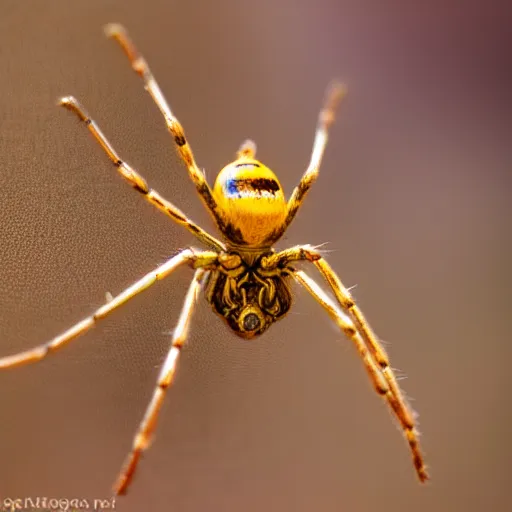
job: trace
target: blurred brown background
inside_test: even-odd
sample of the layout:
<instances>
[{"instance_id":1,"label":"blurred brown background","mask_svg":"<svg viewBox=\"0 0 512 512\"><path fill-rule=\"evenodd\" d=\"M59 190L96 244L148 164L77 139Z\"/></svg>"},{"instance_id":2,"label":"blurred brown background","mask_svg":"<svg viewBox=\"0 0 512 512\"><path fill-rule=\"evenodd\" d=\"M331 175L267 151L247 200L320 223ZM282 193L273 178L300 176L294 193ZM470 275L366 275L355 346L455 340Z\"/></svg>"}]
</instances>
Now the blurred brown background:
<instances>
[{"instance_id":1,"label":"blurred brown background","mask_svg":"<svg viewBox=\"0 0 512 512\"><path fill-rule=\"evenodd\" d=\"M117 46L102 36L102 25L113 20L124 23L149 62L167 98L184 125L200 166L205 166L210 182L247 136L258 142L258 156L277 172L288 193L298 181L310 157L316 118L326 84L335 76L349 84L349 93L331 136L319 180L281 246L328 242L329 260L355 294L378 334L387 342L393 365L409 377L401 382L420 414L422 439L433 480L427 488L417 484L407 448L386 407L375 394L355 350L305 292L297 290L293 312L256 342L236 339L201 299L174 388L169 393L153 446L142 461L129 495L117 502L117 510L234 511L507 511L511 479L510 391L506 377L512 354L510 335L511 95L510 43L511 9L506 2L418 2L366 0L169 2L159 1L19 2L3 0L0 21L0 163L2 218L0 225L0 355L8 355L48 340L102 304L107 290L115 294L181 248L198 242L145 202L122 181L82 124L54 103L59 95L74 94L81 100L121 154L160 192L206 228L214 229L177 157L160 115ZM96 329L44 363L0 373L0 497L107 497L151 394L192 273L185 268L125 306Z\"/></svg>"}]
</instances>

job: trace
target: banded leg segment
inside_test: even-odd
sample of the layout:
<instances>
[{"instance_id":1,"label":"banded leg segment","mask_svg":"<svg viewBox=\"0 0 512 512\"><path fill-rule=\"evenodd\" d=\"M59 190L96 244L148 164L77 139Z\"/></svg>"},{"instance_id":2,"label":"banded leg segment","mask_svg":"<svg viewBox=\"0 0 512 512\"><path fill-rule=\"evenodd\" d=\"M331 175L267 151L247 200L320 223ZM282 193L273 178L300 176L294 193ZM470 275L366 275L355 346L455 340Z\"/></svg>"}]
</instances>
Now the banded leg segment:
<instances>
[{"instance_id":1,"label":"banded leg segment","mask_svg":"<svg viewBox=\"0 0 512 512\"><path fill-rule=\"evenodd\" d=\"M204 269L198 269L195 274L187 293L182 311L176 328L173 335L170 349L160 372L152 399L148 406L133 442L133 447L115 484L114 491L117 495L125 494L130 484L142 454L149 446L156 424L167 390L173 382L179 355L186 339L194 306L202 285L202 280L206 273Z\"/></svg>"},{"instance_id":2,"label":"banded leg segment","mask_svg":"<svg viewBox=\"0 0 512 512\"><path fill-rule=\"evenodd\" d=\"M311 158L308 166L298 185L292 193L287 206L288 211L283 228L283 233L293 220L307 193L317 178L328 138L328 130L334 121L337 108L341 100L346 93L345 87L339 83L335 83L330 86L327 92L324 105L319 115L313 147Z\"/></svg>"},{"instance_id":3,"label":"banded leg segment","mask_svg":"<svg viewBox=\"0 0 512 512\"><path fill-rule=\"evenodd\" d=\"M408 425L412 428L414 425L414 415L403 394L399 386L395 375L390 365L389 358L359 307L358 307L347 288L342 284L339 278L325 259L321 258L313 262L328 283L341 307L348 313L368 347L374 359L379 366L386 380L391 391L389 399L390 404L400 421L404 425ZM422 481L429 479L424 466L425 465L421 464L416 466L418 478Z\"/></svg>"},{"instance_id":4,"label":"banded leg segment","mask_svg":"<svg viewBox=\"0 0 512 512\"><path fill-rule=\"evenodd\" d=\"M91 315L48 342L23 352L2 358L0 358L0 369L10 368L39 361L62 347L90 329L116 309L132 298L148 288L156 282L165 278L180 266L186 263L194 267L206 267L210 265L215 265L218 257L217 253L208 251L202 252L195 252L190 249L185 249L153 271L149 273L98 309Z\"/></svg>"},{"instance_id":5,"label":"banded leg segment","mask_svg":"<svg viewBox=\"0 0 512 512\"><path fill-rule=\"evenodd\" d=\"M388 355L381 345L372 329L346 287L342 283L332 268L315 248L306 245L290 248L268 258L267 264L276 265L285 265L290 262L304 260L312 262L321 273L329 285L342 309L348 313L368 347L374 359L379 366L385 378L392 393L390 397L390 404L403 425L414 426L414 416L398 385L395 375L390 366ZM417 468L420 480L426 480L428 476L420 474L420 468Z\"/></svg>"},{"instance_id":6,"label":"banded leg segment","mask_svg":"<svg viewBox=\"0 0 512 512\"><path fill-rule=\"evenodd\" d=\"M125 28L121 24L113 23L105 26L105 32L107 36L112 38L118 42L129 60L133 70L143 79L145 88L148 92L164 117L168 129L174 139L179 154L186 166L190 176L194 184L204 203L216 220L218 219L216 201L202 171L198 168L191 149L187 141L183 127L173 113L154 77L146 61L137 49L132 41L129 37Z\"/></svg>"},{"instance_id":7,"label":"banded leg segment","mask_svg":"<svg viewBox=\"0 0 512 512\"><path fill-rule=\"evenodd\" d=\"M321 273L329 285L342 309L346 311L354 324L385 379L390 392L385 395L394 413L407 434L410 432L414 433L414 415L398 385L396 377L390 366L389 359L387 355L360 309L356 304L349 291L345 288L336 274L328 263L314 247L306 245L291 248L263 259L261 263L263 269L270 269L286 266L293 261L308 261L313 263ZM417 449L418 457L413 460L419 480L423 482L429 478L418 447ZM410 443L418 444L416 437L411 435Z\"/></svg>"},{"instance_id":8,"label":"banded leg segment","mask_svg":"<svg viewBox=\"0 0 512 512\"><path fill-rule=\"evenodd\" d=\"M180 210L171 203L158 194L155 190L149 188L148 184L142 176L128 164L122 160L94 120L92 120L87 112L79 102L73 96L69 96L60 99L59 104L76 114L80 120L84 122L93 136L117 168L120 174L139 192L143 195L146 200L155 206L161 211L171 217L174 221L183 226L209 247L219 250L225 250L224 244L210 235L194 223Z\"/></svg>"},{"instance_id":9,"label":"banded leg segment","mask_svg":"<svg viewBox=\"0 0 512 512\"><path fill-rule=\"evenodd\" d=\"M411 411L408 408L400 393L396 394L396 381L391 382L380 365L375 359L373 351L369 349L354 322L335 307L327 295L314 280L302 271L294 271L292 275L300 284L304 286L329 314L342 331L355 345L363 361L377 393L385 398L399 421L411 451L413 462L419 479L422 483L429 479L419 444L418 436ZM406 415L396 406L397 402L406 410Z\"/></svg>"}]
</instances>

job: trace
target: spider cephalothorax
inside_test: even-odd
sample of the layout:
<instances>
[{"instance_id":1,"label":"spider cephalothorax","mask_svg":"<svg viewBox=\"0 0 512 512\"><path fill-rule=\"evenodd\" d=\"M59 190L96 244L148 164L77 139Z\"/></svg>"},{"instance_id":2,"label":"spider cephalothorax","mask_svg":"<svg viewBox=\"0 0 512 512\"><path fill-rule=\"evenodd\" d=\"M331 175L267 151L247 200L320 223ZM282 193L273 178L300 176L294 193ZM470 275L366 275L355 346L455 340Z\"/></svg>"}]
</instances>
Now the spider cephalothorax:
<instances>
[{"instance_id":1,"label":"spider cephalothorax","mask_svg":"<svg viewBox=\"0 0 512 512\"><path fill-rule=\"evenodd\" d=\"M245 261L236 253L221 255L224 261L229 260L240 261L239 265L235 268L227 269L221 265L210 273L205 291L206 297L216 313L226 320L231 329L238 335L244 338L250 339L261 334L269 328L271 324L284 316L290 308L292 299L286 280L287 271L282 269L274 269L266 272L260 267L261 255L252 265Z\"/></svg>"},{"instance_id":2,"label":"spider cephalothorax","mask_svg":"<svg viewBox=\"0 0 512 512\"><path fill-rule=\"evenodd\" d=\"M60 104L75 113L85 124L122 176L150 203L189 231L211 251L183 250L116 296L111 297L91 315L48 342L27 351L0 359L0 369L41 360L88 330L127 301L167 276L180 266L187 265L195 271L176 328L173 332L171 347L159 375L153 396L134 439L131 451L115 485L115 493L121 494L126 492L141 456L148 446L167 390L173 381L180 352L185 342L194 306L200 290L206 288L206 297L216 313L224 319L235 333L244 338L252 338L264 332L271 324L285 315L291 306L291 296L287 282L293 280L305 288L330 316L345 335L352 341L360 355L376 391L385 398L402 429L409 445L418 478L424 482L428 476L419 445L414 415L402 394L386 353L357 305L332 268L315 248L305 245L275 252L272 246L282 235L293 220L309 189L316 179L327 140L328 129L334 119L334 111L345 90L337 83L328 92L325 104L320 113L310 162L298 185L286 202L282 188L275 174L255 158L255 144L248 140L242 145L235 160L220 172L212 190L197 165L181 125L172 112L145 61L120 25L113 24L106 27L107 34L119 42L135 70L144 80L145 87L160 110L197 191L225 239L221 241L209 234L194 223L180 210L149 187L143 177L120 157L95 123L74 97L61 98ZM334 299L303 271L295 268L296 261L312 263L323 277Z\"/></svg>"}]
</instances>

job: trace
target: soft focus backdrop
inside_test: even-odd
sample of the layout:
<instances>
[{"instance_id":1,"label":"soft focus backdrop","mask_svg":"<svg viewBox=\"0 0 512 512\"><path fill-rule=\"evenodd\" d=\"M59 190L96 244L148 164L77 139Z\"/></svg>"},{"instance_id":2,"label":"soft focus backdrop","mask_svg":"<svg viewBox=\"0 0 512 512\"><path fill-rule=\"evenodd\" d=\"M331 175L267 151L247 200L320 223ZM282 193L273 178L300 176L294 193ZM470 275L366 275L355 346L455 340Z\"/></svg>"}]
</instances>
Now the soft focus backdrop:
<instances>
[{"instance_id":1,"label":"soft focus backdrop","mask_svg":"<svg viewBox=\"0 0 512 512\"><path fill-rule=\"evenodd\" d=\"M169 102L184 125L196 157L211 182L247 136L258 142L258 157L276 171L289 194L308 163L318 111L326 84L336 76L347 83L350 91L333 128L319 179L281 246L328 242L328 259L354 293L379 336L386 341L393 365L408 377L402 383L420 417L423 445L433 478L426 488L417 483L407 448L386 407L375 394L355 350L305 292L297 290L293 312L254 343L235 338L201 299L176 381L163 409L154 444L142 461L129 495L116 503L118 511L236 511L506 511L511 479L509 367L512 359L510 316L512 76L510 66L511 6L505 2L311 0L186 2L156 1L2 1L0 21L0 355L8 355L46 341L85 316L105 300L105 291L115 294L181 248L198 242L130 190L76 118L54 104L59 96L72 93L81 100L121 154L157 189L204 227L213 228L175 151L160 115L118 47L101 34L105 22L118 21L126 25L151 66ZM192 274L186 268L127 304L92 332L42 363L0 373L0 497L107 498L151 393Z\"/></svg>"}]
</instances>

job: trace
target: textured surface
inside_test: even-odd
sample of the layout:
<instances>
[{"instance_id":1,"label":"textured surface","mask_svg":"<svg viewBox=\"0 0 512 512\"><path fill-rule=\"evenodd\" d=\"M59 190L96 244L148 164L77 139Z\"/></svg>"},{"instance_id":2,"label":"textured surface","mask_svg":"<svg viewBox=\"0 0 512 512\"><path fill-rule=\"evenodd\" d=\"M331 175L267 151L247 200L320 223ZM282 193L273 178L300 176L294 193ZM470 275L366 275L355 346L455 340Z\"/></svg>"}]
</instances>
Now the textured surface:
<instances>
[{"instance_id":1,"label":"textured surface","mask_svg":"<svg viewBox=\"0 0 512 512\"><path fill-rule=\"evenodd\" d=\"M291 314L253 343L236 338L201 300L176 381L163 410L154 444L144 459L128 496L118 502L118 510L241 511L506 511L510 485L510 400L507 377L512 353L510 334L510 119L509 12L494 1L475 11L467 3L434 1L417 8L406 2L350 1L215 2L95 1L74 4L59 2L3 1L0 22L0 171L1 193L0 252L0 355L10 354L43 342L78 321L105 300L105 291L116 293L194 239L130 190L74 116L54 106L58 95L73 94L81 100L121 154L157 189L205 228L213 227L176 155L159 114L116 45L102 36L101 25L114 20L125 24L149 62L162 89L184 125L199 165L206 167L210 184L247 136L258 142L258 158L276 172L288 195L306 166L312 145L315 123L325 86L335 75L349 84L349 93L333 129L320 177L281 245L328 242L329 260L348 287L357 284L355 295L378 334L387 342L393 365L409 377L402 383L420 414L422 440L434 480L425 488L416 482L407 447L371 386L354 350L305 292L298 291ZM43 363L0 373L0 497L107 497L149 398L192 272L183 270L126 305L94 331Z\"/></svg>"}]
</instances>

